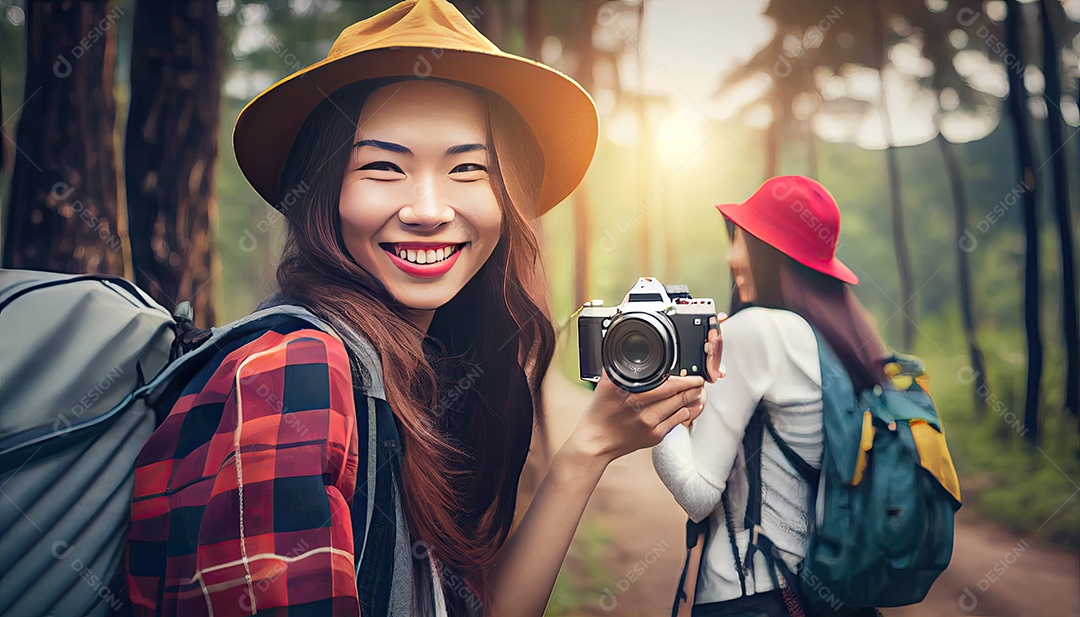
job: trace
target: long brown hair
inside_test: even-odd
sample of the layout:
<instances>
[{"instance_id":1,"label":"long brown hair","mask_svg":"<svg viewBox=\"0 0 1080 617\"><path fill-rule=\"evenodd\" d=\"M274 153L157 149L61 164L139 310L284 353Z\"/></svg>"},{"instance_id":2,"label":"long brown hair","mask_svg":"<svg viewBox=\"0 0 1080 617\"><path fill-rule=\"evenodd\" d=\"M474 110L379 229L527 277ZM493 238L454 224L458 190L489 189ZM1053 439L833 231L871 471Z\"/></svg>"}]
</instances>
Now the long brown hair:
<instances>
[{"instance_id":1,"label":"long brown hair","mask_svg":"<svg viewBox=\"0 0 1080 617\"><path fill-rule=\"evenodd\" d=\"M401 79L358 82L335 91L309 116L295 141L282 174L281 195L299 194L288 214L288 235L276 278L284 296L319 314L342 320L367 336L380 355L387 398L400 427L405 454L403 462L404 508L414 540L425 542L436 556L482 589L482 573L491 565L512 524L519 476L535 421L539 422L540 382L554 355L554 330L546 299L538 242L527 221L535 216L544 163L538 145L525 121L502 97L479 89L487 104L491 183L503 214L501 237L488 260L452 301L437 309L427 333L405 318L407 308L392 297L377 278L353 261L342 241L338 211L340 192L361 110L370 93Z\"/></svg>"},{"instance_id":2,"label":"long brown hair","mask_svg":"<svg viewBox=\"0 0 1080 617\"><path fill-rule=\"evenodd\" d=\"M842 362L856 389L865 389L882 382L884 378L879 362L886 354L886 348L875 330L869 315L846 283L805 266L744 230L753 281L757 295L752 305L791 311L801 316L822 335ZM732 313L743 307L736 292L733 296Z\"/></svg>"}]
</instances>

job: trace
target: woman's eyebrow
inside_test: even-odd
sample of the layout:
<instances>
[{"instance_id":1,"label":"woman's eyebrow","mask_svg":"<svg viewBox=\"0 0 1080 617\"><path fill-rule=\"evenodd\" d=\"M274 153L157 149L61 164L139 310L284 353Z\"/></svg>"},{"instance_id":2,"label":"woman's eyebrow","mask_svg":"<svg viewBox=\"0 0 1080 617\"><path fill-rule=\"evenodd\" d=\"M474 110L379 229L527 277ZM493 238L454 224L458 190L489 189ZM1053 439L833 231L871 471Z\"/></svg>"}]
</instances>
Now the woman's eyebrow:
<instances>
[{"instance_id":1,"label":"woman's eyebrow","mask_svg":"<svg viewBox=\"0 0 1080 617\"><path fill-rule=\"evenodd\" d=\"M354 144L354 148L358 149L364 146L370 146L384 150L406 155L413 155L412 151L407 147L391 142L369 139L365 139L359 141Z\"/></svg>"},{"instance_id":2,"label":"woman's eyebrow","mask_svg":"<svg viewBox=\"0 0 1080 617\"><path fill-rule=\"evenodd\" d=\"M487 149L485 145L478 143L472 143L470 144L466 144L451 146L446 151L446 155L452 155Z\"/></svg>"}]
</instances>

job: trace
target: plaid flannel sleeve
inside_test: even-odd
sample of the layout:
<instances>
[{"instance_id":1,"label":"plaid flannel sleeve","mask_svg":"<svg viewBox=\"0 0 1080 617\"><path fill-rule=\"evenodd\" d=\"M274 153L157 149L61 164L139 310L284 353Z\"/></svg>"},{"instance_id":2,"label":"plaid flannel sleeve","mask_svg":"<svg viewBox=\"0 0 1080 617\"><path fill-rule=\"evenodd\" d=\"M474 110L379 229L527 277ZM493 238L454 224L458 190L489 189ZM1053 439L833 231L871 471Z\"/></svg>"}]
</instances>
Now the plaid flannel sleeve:
<instances>
[{"instance_id":1,"label":"plaid flannel sleeve","mask_svg":"<svg viewBox=\"0 0 1080 617\"><path fill-rule=\"evenodd\" d=\"M145 594L158 597L163 614L200 615L359 615L359 606L354 565L352 528L349 504L357 483L357 430L349 360L342 342L315 330L299 330L282 335L272 332L231 355L207 385L190 400L180 399L160 431L173 421L173 456L154 465L144 465L136 470L137 491L149 496L133 504L133 537L155 536L165 557L165 571L154 581L142 581ZM221 414L211 437L189 453L183 445L190 418L218 392ZM155 477L168 482L154 491Z\"/></svg>"}]
</instances>

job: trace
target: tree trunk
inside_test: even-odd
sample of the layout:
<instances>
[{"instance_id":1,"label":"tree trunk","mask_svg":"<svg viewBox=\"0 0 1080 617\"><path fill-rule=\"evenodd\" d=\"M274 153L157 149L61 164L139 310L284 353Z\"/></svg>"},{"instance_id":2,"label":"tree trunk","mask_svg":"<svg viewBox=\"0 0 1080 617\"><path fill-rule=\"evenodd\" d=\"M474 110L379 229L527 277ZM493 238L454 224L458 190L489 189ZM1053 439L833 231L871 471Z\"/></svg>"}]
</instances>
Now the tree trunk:
<instances>
[{"instance_id":1,"label":"tree trunk","mask_svg":"<svg viewBox=\"0 0 1080 617\"><path fill-rule=\"evenodd\" d=\"M1059 240L1062 283L1062 317L1066 359L1064 404L1066 409L1073 415L1080 413L1080 326L1078 322L1077 295L1067 163L1064 149L1063 118L1061 112L1061 72L1059 50L1056 41L1051 11L1056 13L1055 17L1064 20L1065 16L1060 3L1056 1L1043 0L1041 6L1041 16L1043 39L1043 71L1045 78L1045 95L1049 102L1046 124L1051 155L1053 186L1053 208Z\"/></svg>"},{"instance_id":2,"label":"tree trunk","mask_svg":"<svg viewBox=\"0 0 1080 617\"><path fill-rule=\"evenodd\" d=\"M770 102L773 112L771 121L766 131L764 170L764 180L767 180L779 174L780 160L782 145L782 134L787 123L788 109L784 104L785 98L782 94L783 86L779 77L774 75L773 80L773 91ZM780 40L774 37L773 50L778 58L783 51Z\"/></svg>"},{"instance_id":3,"label":"tree trunk","mask_svg":"<svg viewBox=\"0 0 1080 617\"><path fill-rule=\"evenodd\" d=\"M901 301L898 306L902 316L902 343L905 351L912 351L914 342L914 317L915 311L912 267L906 239L906 231L901 190L901 180L897 149L894 145L891 118L888 110L884 71L888 63L884 31L886 15L878 7L875 14L874 25L877 47L881 55L878 66L880 95L880 109L886 144L887 175L890 198L894 251L897 264Z\"/></svg>"},{"instance_id":4,"label":"tree trunk","mask_svg":"<svg viewBox=\"0 0 1080 617\"><path fill-rule=\"evenodd\" d=\"M574 306L581 306L587 300L591 254L591 208L586 181L584 181L575 189L572 202L575 233L574 288ZM599 7L598 3L582 10L584 22L574 37L574 51L580 59L575 78L586 91L591 91L593 83L592 75L596 54L592 44L592 36L593 26L596 22Z\"/></svg>"},{"instance_id":5,"label":"tree trunk","mask_svg":"<svg viewBox=\"0 0 1080 617\"><path fill-rule=\"evenodd\" d=\"M525 36L526 56L534 60L541 61L541 49L543 40L544 26L541 8L540 4L540 0L526 0L525 11Z\"/></svg>"},{"instance_id":6,"label":"tree trunk","mask_svg":"<svg viewBox=\"0 0 1080 617\"><path fill-rule=\"evenodd\" d=\"M27 58L23 107L16 135L17 146L11 183L3 258L3 267L47 270L74 273L124 274L123 241L118 219L117 176L113 139L116 107L113 95L115 44L119 8L107 13L108 5L104 0L73 2L43 0L27 4L26 32Z\"/></svg>"},{"instance_id":7,"label":"tree trunk","mask_svg":"<svg viewBox=\"0 0 1080 617\"><path fill-rule=\"evenodd\" d=\"M1015 136L1017 148L1018 176L1025 191L1023 195L1023 215L1025 246L1024 271L1024 319L1028 361L1026 377L1024 423L1027 438L1033 443L1038 443L1039 427L1038 416L1043 365L1043 350L1040 327L1038 220L1034 166L1027 119L1026 95L1021 74L1014 66L1007 66L1009 89L1007 105ZM1005 25L1007 49L1019 60L1016 64L1022 67L1024 54L1021 38L1022 24L1021 4L1016 0L1007 0L1008 12Z\"/></svg>"},{"instance_id":8,"label":"tree trunk","mask_svg":"<svg viewBox=\"0 0 1080 617\"><path fill-rule=\"evenodd\" d=\"M916 308L914 301L912 266L906 240L906 232L901 191L901 182L897 149L891 142L886 149L889 190L891 209L894 251L896 257L901 299L899 306L903 317L902 338L904 349L909 351L913 349L914 341L914 315Z\"/></svg>"},{"instance_id":9,"label":"tree trunk","mask_svg":"<svg viewBox=\"0 0 1080 617\"><path fill-rule=\"evenodd\" d=\"M635 104L638 122L638 143L636 148L637 184L637 197L644 209L644 215L637 221L638 231L638 255L641 265L641 271L644 275L653 276L656 271L653 264L650 237L650 232L657 218L649 200L650 183L654 175L652 171L657 167L653 141L653 131L649 117L648 102L644 85L646 69L644 54L636 52L635 61L637 94ZM637 31L639 39L643 30L646 3L642 0L637 9ZM667 244L664 231L668 226L661 215L660 234L661 241ZM664 259L664 275L667 276L668 260ZM670 187L662 186L665 196ZM615 62L613 70L617 73L618 67ZM662 176L661 180L666 183L666 179Z\"/></svg>"},{"instance_id":10,"label":"tree trunk","mask_svg":"<svg viewBox=\"0 0 1080 617\"><path fill-rule=\"evenodd\" d=\"M953 201L954 211L955 233L958 240L956 250L959 285L960 309L965 337L974 378L975 409L979 418L984 417L986 412L986 394L988 390L985 363L976 335L976 324L969 257L969 252L959 240L967 228L967 200L961 168L951 145L939 130L937 140L943 156L945 170Z\"/></svg>"},{"instance_id":11,"label":"tree trunk","mask_svg":"<svg viewBox=\"0 0 1080 617\"><path fill-rule=\"evenodd\" d=\"M807 176L820 181L819 174L819 160L816 138L813 127L814 123L815 112L811 111L804 123L806 142ZM808 67L809 63L802 63L800 69L803 74L804 83L811 83L812 76L811 69Z\"/></svg>"},{"instance_id":12,"label":"tree trunk","mask_svg":"<svg viewBox=\"0 0 1080 617\"><path fill-rule=\"evenodd\" d=\"M477 0L469 15L477 18L472 24L498 47L504 48L505 40L505 27L503 21L503 0Z\"/></svg>"},{"instance_id":13,"label":"tree trunk","mask_svg":"<svg viewBox=\"0 0 1080 617\"><path fill-rule=\"evenodd\" d=\"M0 173L4 173L5 169L7 144L8 139L4 127L7 119L3 112L2 85L2 66L0 66ZM0 228L0 237L2 237L2 228Z\"/></svg>"},{"instance_id":14,"label":"tree trunk","mask_svg":"<svg viewBox=\"0 0 1080 617\"><path fill-rule=\"evenodd\" d=\"M153 0L136 0L131 67L132 90L125 149L126 182L131 244L136 282L169 310L184 299L192 302L197 323L204 328L213 324L214 314L211 285L212 263L211 221L216 211L213 195L218 134L220 69L222 50L216 3L211 0L172 3Z\"/></svg>"}]
</instances>

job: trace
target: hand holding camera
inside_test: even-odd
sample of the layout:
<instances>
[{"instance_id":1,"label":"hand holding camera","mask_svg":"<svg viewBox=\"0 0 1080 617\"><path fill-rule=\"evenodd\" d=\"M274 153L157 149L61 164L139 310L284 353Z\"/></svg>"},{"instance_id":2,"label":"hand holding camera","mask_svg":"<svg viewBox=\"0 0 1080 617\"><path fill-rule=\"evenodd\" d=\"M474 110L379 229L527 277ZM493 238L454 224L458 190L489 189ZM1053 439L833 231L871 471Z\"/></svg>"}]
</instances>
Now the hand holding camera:
<instances>
[{"instance_id":1,"label":"hand holding camera","mask_svg":"<svg viewBox=\"0 0 1080 617\"><path fill-rule=\"evenodd\" d=\"M604 374L597 384L593 398L580 419L572 439L576 439L581 449L598 457L606 463L634 451L656 445L678 424L692 421L700 415L704 408L705 399L703 378L699 376L673 376L654 389L639 393L631 393L617 386Z\"/></svg>"},{"instance_id":2,"label":"hand holding camera","mask_svg":"<svg viewBox=\"0 0 1080 617\"><path fill-rule=\"evenodd\" d=\"M705 397L704 383L722 377L719 368L722 346L717 317L712 299L693 299L684 285L666 287L654 278L640 278L618 307L604 307L601 301L591 302L582 308L579 319L581 378L597 383L593 399L579 423L574 435L582 448L609 461L638 449L655 446L676 424L692 422L704 409Z\"/></svg>"},{"instance_id":3,"label":"hand holding camera","mask_svg":"<svg viewBox=\"0 0 1080 617\"><path fill-rule=\"evenodd\" d=\"M581 309L578 321L580 373L582 380L597 382L605 371L614 383L629 392L637 393L653 390L672 376L700 376L711 382L720 377L719 363L722 349L714 301L710 298L692 298L686 286L665 286L654 278L642 277L631 289L618 307L605 307L600 300L589 302Z\"/></svg>"}]
</instances>

